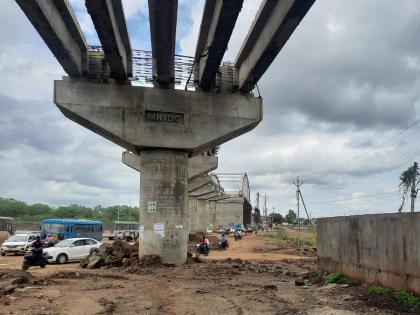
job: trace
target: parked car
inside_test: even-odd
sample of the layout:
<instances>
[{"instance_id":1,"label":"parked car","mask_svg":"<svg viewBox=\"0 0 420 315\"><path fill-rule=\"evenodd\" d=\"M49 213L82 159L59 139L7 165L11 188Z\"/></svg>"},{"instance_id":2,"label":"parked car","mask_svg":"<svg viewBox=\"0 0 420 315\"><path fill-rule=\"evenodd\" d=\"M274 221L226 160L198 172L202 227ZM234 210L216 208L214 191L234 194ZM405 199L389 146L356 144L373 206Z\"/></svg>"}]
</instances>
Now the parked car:
<instances>
[{"instance_id":1,"label":"parked car","mask_svg":"<svg viewBox=\"0 0 420 315\"><path fill-rule=\"evenodd\" d=\"M209 227L207 227L206 232L207 234L212 233L213 233L213 228Z\"/></svg>"},{"instance_id":2,"label":"parked car","mask_svg":"<svg viewBox=\"0 0 420 315\"><path fill-rule=\"evenodd\" d=\"M0 246L0 250L1 256L4 256L9 253L12 254L25 254L26 251L29 246L35 241L35 237L40 235L38 234L40 233L31 233L27 234L16 234L12 236L11 236Z\"/></svg>"},{"instance_id":3,"label":"parked car","mask_svg":"<svg viewBox=\"0 0 420 315\"><path fill-rule=\"evenodd\" d=\"M225 229L221 226L220 226L214 231L217 233L224 233L225 231Z\"/></svg>"},{"instance_id":4,"label":"parked car","mask_svg":"<svg viewBox=\"0 0 420 315\"><path fill-rule=\"evenodd\" d=\"M47 253L47 258L49 263L55 262L61 264L63 264L69 261L75 261L80 260L84 258L89 255L90 250L93 248L98 248L102 244L95 239L87 238L70 238L57 243L55 246L44 249L44 252Z\"/></svg>"}]
</instances>

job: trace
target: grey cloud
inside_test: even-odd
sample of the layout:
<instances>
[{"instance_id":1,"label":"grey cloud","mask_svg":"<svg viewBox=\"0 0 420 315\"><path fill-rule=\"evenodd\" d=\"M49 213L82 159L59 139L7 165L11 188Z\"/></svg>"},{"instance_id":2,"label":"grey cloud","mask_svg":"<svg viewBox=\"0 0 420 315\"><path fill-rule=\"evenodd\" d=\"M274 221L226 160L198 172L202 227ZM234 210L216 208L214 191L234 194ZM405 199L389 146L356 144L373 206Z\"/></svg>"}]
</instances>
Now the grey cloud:
<instances>
[{"instance_id":1,"label":"grey cloud","mask_svg":"<svg viewBox=\"0 0 420 315\"><path fill-rule=\"evenodd\" d=\"M264 77L260 84L265 100L266 108L265 112L270 112L271 117L279 117L296 110L315 122L340 123L342 128L354 126L365 129L399 127L413 119L414 102L418 97L420 71L407 67L407 56L419 57L420 43L414 39L416 29L420 29L418 14L420 3L413 1L396 2L392 1L359 1L318 1L313 7ZM328 19L334 19L338 29L336 34L327 30Z\"/></svg>"},{"instance_id":2,"label":"grey cloud","mask_svg":"<svg viewBox=\"0 0 420 315\"><path fill-rule=\"evenodd\" d=\"M72 144L73 140L61 123L62 119L61 114L52 102L28 101L20 101L0 95L0 120L1 124L0 129L0 145L3 150L13 148L22 145L33 147L41 151L54 152L59 152L64 147Z\"/></svg>"}]
</instances>

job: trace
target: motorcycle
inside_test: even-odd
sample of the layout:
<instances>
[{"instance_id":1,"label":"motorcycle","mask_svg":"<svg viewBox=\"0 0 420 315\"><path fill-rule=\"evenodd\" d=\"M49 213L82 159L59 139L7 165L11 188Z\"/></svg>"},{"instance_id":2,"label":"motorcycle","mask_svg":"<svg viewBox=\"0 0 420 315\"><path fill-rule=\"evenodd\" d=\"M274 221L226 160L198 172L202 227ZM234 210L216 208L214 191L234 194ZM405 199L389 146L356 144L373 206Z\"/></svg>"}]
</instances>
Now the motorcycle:
<instances>
[{"instance_id":1,"label":"motorcycle","mask_svg":"<svg viewBox=\"0 0 420 315\"><path fill-rule=\"evenodd\" d=\"M235 233L234 236L234 240L236 241L242 239L242 235L239 233Z\"/></svg>"},{"instance_id":2,"label":"motorcycle","mask_svg":"<svg viewBox=\"0 0 420 315\"><path fill-rule=\"evenodd\" d=\"M205 246L201 244L197 244L196 251L197 251L197 255L203 254L203 255L207 256L209 255L209 251L210 251L208 246Z\"/></svg>"},{"instance_id":3,"label":"motorcycle","mask_svg":"<svg viewBox=\"0 0 420 315\"><path fill-rule=\"evenodd\" d=\"M223 241L218 240L220 241L218 242L221 249L222 248L224 251L228 246L229 248L229 244L227 238L226 240L222 242Z\"/></svg>"},{"instance_id":4,"label":"motorcycle","mask_svg":"<svg viewBox=\"0 0 420 315\"><path fill-rule=\"evenodd\" d=\"M34 266L39 266L42 268L46 268L44 267L48 264L47 255L46 253L38 254L37 254L35 249L30 249L25 252L24 259L22 265L22 270L27 270L29 267Z\"/></svg>"}]
</instances>

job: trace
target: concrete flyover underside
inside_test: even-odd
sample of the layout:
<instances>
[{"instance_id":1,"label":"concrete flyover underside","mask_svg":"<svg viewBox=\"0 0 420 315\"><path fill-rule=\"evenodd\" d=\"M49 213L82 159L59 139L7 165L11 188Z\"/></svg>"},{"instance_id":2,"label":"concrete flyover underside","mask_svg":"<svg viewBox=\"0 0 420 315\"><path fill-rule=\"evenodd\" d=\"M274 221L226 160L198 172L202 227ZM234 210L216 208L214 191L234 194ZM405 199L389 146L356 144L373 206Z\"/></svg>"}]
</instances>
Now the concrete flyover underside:
<instances>
[{"instance_id":1,"label":"concrete flyover underside","mask_svg":"<svg viewBox=\"0 0 420 315\"><path fill-rule=\"evenodd\" d=\"M188 181L208 173L204 170L214 167L213 160L195 157L251 130L262 120L262 99L254 97L250 93L278 54L312 5L316 0L264 0L233 65L224 63L220 66L241 8L243 1L206 0L195 57L186 82L174 71L180 67L175 60L176 32L178 0L148 0L152 52L151 69L137 76L133 67L133 57L122 0L86 0L85 4L102 45L103 52L90 51L68 0L15 0L70 77L54 82L54 102L66 117L136 154L140 161L126 163L141 172L141 219L143 224L141 253L151 253L160 255L164 263L179 264L186 260L186 197L188 193ZM207 179L191 181L191 193L195 191L198 209L205 209L223 199L222 191L210 191L197 196L196 190L204 190L202 185ZM152 73L154 88L131 86L132 80L141 79L149 83L148 72ZM202 228L201 223L210 222L207 211L197 211L196 228ZM174 90L175 84L179 84L199 91ZM182 62L183 69L188 63ZM190 80L193 72L193 85Z\"/></svg>"},{"instance_id":2,"label":"concrete flyover underside","mask_svg":"<svg viewBox=\"0 0 420 315\"><path fill-rule=\"evenodd\" d=\"M183 264L187 259L188 213L188 170L190 166L188 160L192 161L191 166L194 178L215 166L211 160L200 167L190 156L197 155L253 129L262 119L262 99L250 95L234 94L221 94L165 89L138 87L127 85L96 83L81 79L66 78L60 81L55 81L54 101L66 117L136 154L137 156L127 156L130 166L141 171L140 192L140 213L141 231L140 254L159 254L164 263L173 264ZM213 190L200 193L197 199L217 197L220 193Z\"/></svg>"}]
</instances>

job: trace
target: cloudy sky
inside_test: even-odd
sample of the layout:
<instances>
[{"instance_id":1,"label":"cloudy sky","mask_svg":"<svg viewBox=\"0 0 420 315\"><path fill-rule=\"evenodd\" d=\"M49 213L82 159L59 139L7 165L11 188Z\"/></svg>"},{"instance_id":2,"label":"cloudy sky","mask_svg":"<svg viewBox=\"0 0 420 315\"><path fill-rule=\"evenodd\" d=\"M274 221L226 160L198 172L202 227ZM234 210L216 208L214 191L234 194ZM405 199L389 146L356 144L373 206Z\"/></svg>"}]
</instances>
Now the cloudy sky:
<instances>
[{"instance_id":1,"label":"cloudy sky","mask_svg":"<svg viewBox=\"0 0 420 315\"><path fill-rule=\"evenodd\" d=\"M419 158L420 76L420 0L351 0L318 0L259 83L264 102L264 120L255 130L223 145L219 154L219 172L245 172L249 174L253 200L257 191L269 195L268 206L282 213L296 205L294 181L298 175L304 180L302 191L308 209L314 217L397 211L401 201L398 191L399 173ZM0 20L3 26L0 30L0 179L0 196L23 200L29 203L43 202L52 205L79 204L88 205L139 204L139 175L121 163L121 148L66 119L52 103L53 80L61 78L65 73L14 1L2 0L0 4ZM204 0L179 0L176 53L194 55ZM133 48L150 50L147 0L123 0ZM260 4L260 0L246 0L223 60L233 61ZM70 0L89 44L99 44L94 28L84 6L84 0Z\"/></svg>"}]
</instances>

